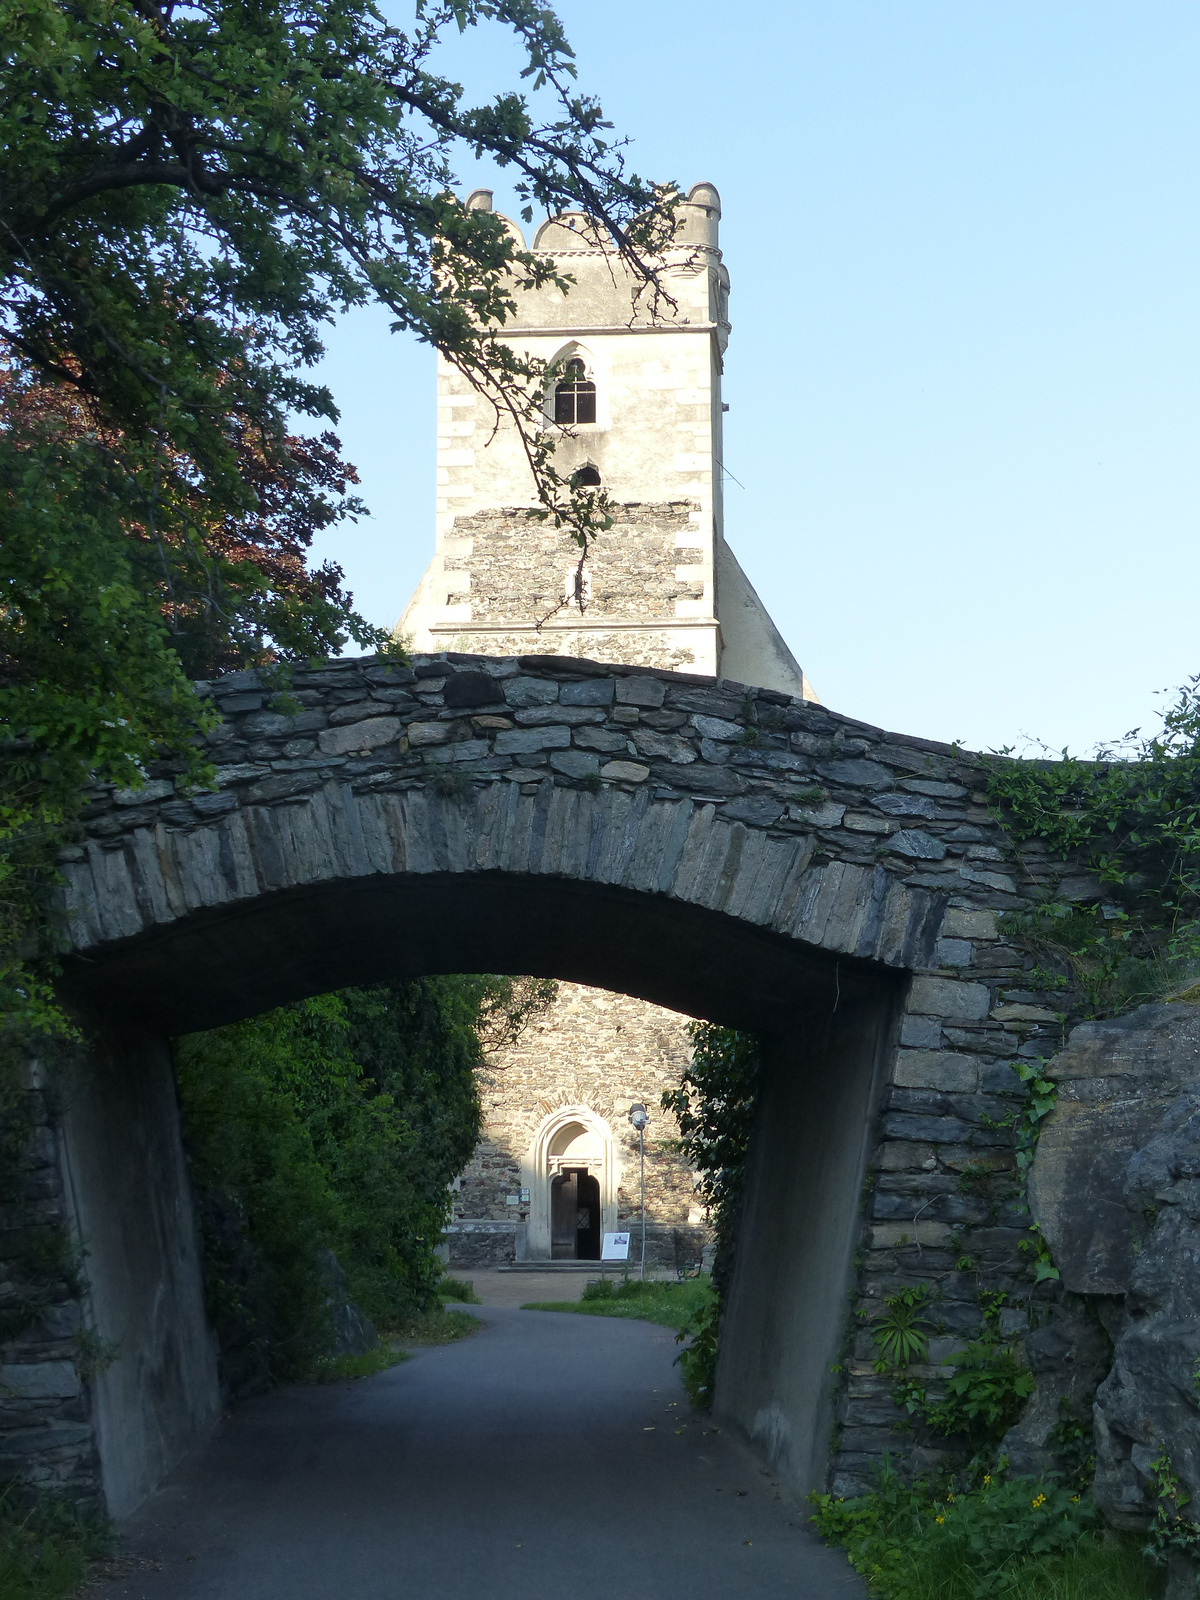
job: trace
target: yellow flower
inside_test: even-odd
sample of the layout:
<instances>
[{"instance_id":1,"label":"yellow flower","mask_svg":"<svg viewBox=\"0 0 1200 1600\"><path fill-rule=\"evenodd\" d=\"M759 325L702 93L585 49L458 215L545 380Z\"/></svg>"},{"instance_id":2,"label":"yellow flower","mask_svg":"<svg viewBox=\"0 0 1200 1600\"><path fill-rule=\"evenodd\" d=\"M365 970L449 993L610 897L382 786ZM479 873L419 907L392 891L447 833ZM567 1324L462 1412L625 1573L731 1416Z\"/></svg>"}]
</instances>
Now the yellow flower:
<instances>
[{"instance_id":1,"label":"yellow flower","mask_svg":"<svg viewBox=\"0 0 1200 1600\"><path fill-rule=\"evenodd\" d=\"M992 1479L990 1474L983 1476L983 1484L985 1487L991 1484Z\"/></svg>"},{"instance_id":2,"label":"yellow flower","mask_svg":"<svg viewBox=\"0 0 1200 1600\"><path fill-rule=\"evenodd\" d=\"M1036 1509L1046 1502L1046 1497L1044 1493L1040 1493L1032 1499L1031 1504L1032 1508Z\"/></svg>"},{"instance_id":3,"label":"yellow flower","mask_svg":"<svg viewBox=\"0 0 1200 1600\"><path fill-rule=\"evenodd\" d=\"M944 1523L944 1516L940 1514L936 1516L935 1521L939 1525Z\"/></svg>"},{"instance_id":4,"label":"yellow flower","mask_svg":"<svg viewBox=\"0 0 1200 1600\"><path fill-rule=\"evenodd\" d=\"M1079 1503L1080 1496L1077 1494L1070 1497L1072 1503Z\"/></svg>"}]
</instances>

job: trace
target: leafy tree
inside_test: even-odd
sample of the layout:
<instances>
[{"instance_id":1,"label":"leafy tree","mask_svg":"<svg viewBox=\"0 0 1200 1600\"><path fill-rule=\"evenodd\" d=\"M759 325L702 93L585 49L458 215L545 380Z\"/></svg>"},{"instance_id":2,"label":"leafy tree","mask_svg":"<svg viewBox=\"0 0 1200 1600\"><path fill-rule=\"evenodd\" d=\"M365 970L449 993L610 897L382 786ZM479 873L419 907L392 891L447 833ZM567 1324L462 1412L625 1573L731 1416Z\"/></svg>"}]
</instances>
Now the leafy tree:
<instances>
[{"instance_id":1,"label":"leafy tree","mask_svg":"<svg viewBox=\"0 0 1200 1600\"><path fill-rule=\"evenodd\" d=\"M282 1007L248 1021L179 1040L176 1054L185 1132L201 1203L209 1300L221 1343L226 1383L235 1390L304 1371L325 1348L329 1331L319 1268L320 1251L333 1248L345 1270L353 1299L385 1326L432 1304L441 1269L433 1252L448 1218L450 1181L470 1159L481 1129L475 1070L484 1057L479 1028L521 1027L530 1003L518 980L456 976L344 991Z\"/></svg>"},{"instance_id":2,"label":"leafy tree","mask_svg":"<svg viewBox=\"0 0 1200 1600\"><path fill-rule=\"evenodd\" d=\"M489 156L514 170L527 208L581 206L614 238L632 272L653 287L653 255L672 235L673 198L629 173L597 102L575 90L573 57L553 11L531 0L417 0L411 27L392 27L369 0L197 0L13 0L0 9L0 339L9 363L0 394L0 730L0 1002L20 1031L62 1023L34 967L39 902L60 839L92 778L136 785L150 771L198 784L206 775L194 741L205 722L187 674L337 652L349 638L369 647L381 636L356 616L335 567L307 572L304 556L313 531L357 510L333 435L298 436L290 418L336 421L333 397L307 374L321 352L321 330L341 309L373 300L388 306L394 325L436 345L523 431L545 513L586 542L609 521L602 492L572 489L552 469L552 439L536 426L544 369L518 359L501 340L517 286L569 282L514 241L497 216L469 209L450 192L455 155ZM433 64L442 35L484 22L508 28L524 46L526 88L475 106Z\"/></svg>"}]
</instances>

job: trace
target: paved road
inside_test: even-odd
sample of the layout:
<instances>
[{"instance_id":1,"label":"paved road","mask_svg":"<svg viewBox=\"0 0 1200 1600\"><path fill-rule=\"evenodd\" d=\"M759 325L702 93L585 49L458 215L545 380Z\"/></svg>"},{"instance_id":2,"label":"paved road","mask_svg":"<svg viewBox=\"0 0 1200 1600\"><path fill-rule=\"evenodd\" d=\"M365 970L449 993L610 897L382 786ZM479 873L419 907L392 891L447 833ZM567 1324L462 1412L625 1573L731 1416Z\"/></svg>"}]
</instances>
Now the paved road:
<instances>
[{"instance_id":1,"label":"paved road","mask_svg":"<svg viewBox=\"0 0 1200 1600\"><path fill-rule=\"evenodd\" d=\"M244 1403L123 1528L123 1549L161 1564L97 1586L105 1600L467 1600L567 1594L619 1594L623 1600L737 1600L743 1597L859 1600L866 1592L839 1552L825 1549L806 1531L803 1508L790 1503L736 1441L690 1410L676 1373L674 1334L656 1324L483 1306L480 1332L458 1344L419 1351L412 1360L373 1378L318 1387L296 1386Z\"/></svg>"}]
</instances>

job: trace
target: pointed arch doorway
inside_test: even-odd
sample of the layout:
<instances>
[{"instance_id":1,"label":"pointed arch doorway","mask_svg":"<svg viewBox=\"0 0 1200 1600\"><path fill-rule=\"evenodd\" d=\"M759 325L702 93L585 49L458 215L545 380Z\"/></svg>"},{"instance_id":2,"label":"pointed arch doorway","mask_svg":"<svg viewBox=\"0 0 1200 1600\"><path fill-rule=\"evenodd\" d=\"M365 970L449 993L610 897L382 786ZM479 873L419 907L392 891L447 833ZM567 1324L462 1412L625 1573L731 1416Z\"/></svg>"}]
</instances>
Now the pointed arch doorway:
<instances>
[{"instance_id":1,"label":"pointed arch doorway","mask_svg":"<svg viewBox=\"0 0 1200 1600\"><path fill-rule=\"evenodd\" d=\"M537 1131L529 1156L530 1217L527 1250L530 1259L599 1261L602 1233L616 1230L619 1175L615 1142L606 1120L587 1106L563 1106L546 1118Z\"/></svg>"}]
</instances>

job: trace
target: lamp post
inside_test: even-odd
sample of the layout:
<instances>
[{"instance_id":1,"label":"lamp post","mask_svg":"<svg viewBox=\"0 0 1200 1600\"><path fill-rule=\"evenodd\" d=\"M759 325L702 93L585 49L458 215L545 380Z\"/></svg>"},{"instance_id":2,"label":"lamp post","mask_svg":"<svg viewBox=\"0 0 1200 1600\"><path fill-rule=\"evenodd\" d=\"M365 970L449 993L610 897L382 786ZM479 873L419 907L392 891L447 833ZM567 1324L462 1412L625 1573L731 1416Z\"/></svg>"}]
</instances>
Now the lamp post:
<instances>
[{"instance_id":1,"label":"lamp post","mask_svg":"<svg viewBox=\"0 0 1200 1600\"><path fill-rule=\"evenodd\" d=\"M641 1102L635 1102L629 1109L629 1120L638 1133L639 1141L640 1171L641 1250L641 1280L645 1281L646 1269L646 1229L645 1196L644 1139L644 1131L649 1120L646 1108Z\"/></svg>"}]
</instances>

